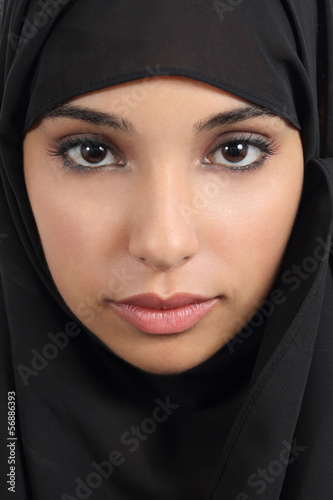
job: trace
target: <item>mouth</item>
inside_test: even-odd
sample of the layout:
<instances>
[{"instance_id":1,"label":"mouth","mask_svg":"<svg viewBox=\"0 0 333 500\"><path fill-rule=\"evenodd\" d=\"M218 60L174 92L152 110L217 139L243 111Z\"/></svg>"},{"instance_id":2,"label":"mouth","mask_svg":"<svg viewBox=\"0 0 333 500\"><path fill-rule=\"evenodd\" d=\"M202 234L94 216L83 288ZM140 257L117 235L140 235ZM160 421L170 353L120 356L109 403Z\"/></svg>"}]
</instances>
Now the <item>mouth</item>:
<instances>
[{"instance_id":1,"label":"mouth","mask_svg":"<svg viewBox=\"0 0 333 500\"><path fill-rule=\"evenodd\" d=\"M176 294L167 299L163 299L155 294L144 294L127 298L116 302L110 301L109 303L118 314L123 319L133 326L146 333L160 335L180 333L192 327L202 318L220 301L220 297L208 298L190 294Z\"/></svg>"}]
</instances>

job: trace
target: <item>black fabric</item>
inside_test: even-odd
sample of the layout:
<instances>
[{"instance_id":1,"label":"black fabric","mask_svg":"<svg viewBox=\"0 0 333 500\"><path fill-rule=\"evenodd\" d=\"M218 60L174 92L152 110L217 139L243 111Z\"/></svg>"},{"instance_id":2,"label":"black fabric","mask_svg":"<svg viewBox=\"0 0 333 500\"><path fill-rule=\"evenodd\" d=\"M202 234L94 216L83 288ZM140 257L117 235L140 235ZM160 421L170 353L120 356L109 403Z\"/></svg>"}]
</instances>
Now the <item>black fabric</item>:
<instances>
[{"instance_id":1,"label":"black fabric","mask_svg":"<svg viewBox=\"0 0 333 500\"><path fill-rule=\"evenodd\" d=\"M88 498L126 500L165 500L276 499L333 498L333 483L332 312L333 286L330 260L332 225L333 123L332 85L333 9L332 0L242 0L238 1L168 0L116 0L112 1L64 0L7 0L2 1L0 155L0 258L1 406L0 494L3 499L14 496L8 489L8 465L7 392L16 392L16 499L29 500ZM180 75L203 81L276 112L301 129L305 158L305 186L300 210L279 277L270 296L255 318L232 342L206 362L184 374L165 377L146 374L112 355L69 311L54 286L46 264L26 192L22 169L22 135L47 109L73 96L130 80L167 74ZM132 426L145 425L148 431L152 414L161 420L147 439L132 436ZM39 356L49 343L57 346L57 354L46 361ZM300 279L292 268L299 265L307 277ZM286 299L282 303L273 303L277 292ZM309 257L315 264L312 272L306 271ZM95 485L87 488L88 476ZM121 464L117 449L126 460ZM116 463L111 472L110 459Z\"/></svg>"}]
</instances>

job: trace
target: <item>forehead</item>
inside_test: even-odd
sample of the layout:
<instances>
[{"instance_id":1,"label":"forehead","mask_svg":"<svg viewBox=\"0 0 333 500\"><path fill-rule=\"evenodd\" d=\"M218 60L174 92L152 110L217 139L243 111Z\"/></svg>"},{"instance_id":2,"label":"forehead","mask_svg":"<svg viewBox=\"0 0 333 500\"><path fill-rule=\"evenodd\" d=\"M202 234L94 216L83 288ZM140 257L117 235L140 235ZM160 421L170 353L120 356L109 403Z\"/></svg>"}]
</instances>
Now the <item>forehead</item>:
<instances>
[{"instance_id":1,"label":"forehead","mask_svg":"<svg viewBox=\"0 0 333 500\"><path fill-rule=\"evenodd\" d=\"M134 110L142 103L148 101L157 105L162 105L167 102L170 105L172 101L182 100L182 109L186 109L189 102L193 106L192 100L196 99L196 107L200 107L201 102L206 105L211 102L215 104L218 101L225 104L236 105L242 104L245 106L247 101L213 86L200 81L184 77L170 76L156 76L148 78L140 79L109 87L72 98L69 102L79 104L88 102L92 105L97 105L110 99L114 101L121 98L122 103L127 104L129 109Z\"/></svg>"},{"instance_id":2,"label":"forehead","mask_svg":"<svg viewBox=\"0 0 333 500\"><path fill-rule=\"evenodd\" d=\"M66 118L97 125L104 126L127 132L135 132L137 126L144 127L152 124L164 126L168 123L181 123L184 119L184 125L192 127L194 132L209 130L217 126L231 125L235 123L257 117L277 117L271 110L257 106L208 84L182 77L154 77L147 79L139 80L107 88L78 96L45 112L44 118Z\"/></svg>"}]
</instances>

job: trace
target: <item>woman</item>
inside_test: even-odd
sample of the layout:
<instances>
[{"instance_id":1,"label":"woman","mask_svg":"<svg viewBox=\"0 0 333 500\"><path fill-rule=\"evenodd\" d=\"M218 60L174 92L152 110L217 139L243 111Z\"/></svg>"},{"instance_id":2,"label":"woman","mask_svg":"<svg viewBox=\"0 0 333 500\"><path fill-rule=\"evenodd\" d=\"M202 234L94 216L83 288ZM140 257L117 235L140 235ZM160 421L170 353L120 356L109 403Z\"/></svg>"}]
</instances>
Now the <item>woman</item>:
<instances>
[{"instance_id":1,"label":"woman","mask_svg":"<svg viewBox=\"0 0 333 500\"><path fill-rule=\"evenodd\" d=\"M4 2L2 44L3 75L1 121L1 286L2 378L4 412L2 498L15 492L20 499L178 499L329 498L333 496L331 423L333 412L329 383L332 378L331 333L332 278L330 273L332 137L331 120L332 2L271 1L213 2L112 2L64 1L28 1Z\"/></svg>"}]
</instances>

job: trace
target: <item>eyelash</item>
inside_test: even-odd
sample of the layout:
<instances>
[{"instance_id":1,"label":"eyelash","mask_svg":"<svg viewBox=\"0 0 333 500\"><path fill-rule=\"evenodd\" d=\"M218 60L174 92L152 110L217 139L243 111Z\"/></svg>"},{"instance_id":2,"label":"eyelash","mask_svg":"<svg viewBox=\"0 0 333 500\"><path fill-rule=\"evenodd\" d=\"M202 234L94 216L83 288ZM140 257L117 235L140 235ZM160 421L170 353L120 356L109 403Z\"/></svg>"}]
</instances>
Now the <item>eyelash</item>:
<instances>
[{"instance_id":1,"label":"eyelash","mask_svg":"<svg viewBox=\"0 0 333 500\"><path fill-rule=\"evenodd\" d=\"M206 155L202 165L209 166L213 168L225 170L235 174L245 172L249 173L263 166L268 157L273 156L278 151L273 141L262 136L258 137L254 137L252 133L246 134L242 133L233 135L224 140L216 147ZM50 156L57 157L62 160L64 170L71 172L85 172L98 171L109 168L124 168L126 163L126 158L115 150L116 148L110 146L105 139L99 140L95 137L87 136L76 136L63 139L57 143L52 144L48 152ZM68 159L67 154L71 149L84 145L85 143L89 143L96 147L101 146L116 157L120 158L125 164L118 164L95 166L90 167L74 163ZM248 165L242 166L227 166L207 159L211 156L215 154L224 147L228 145L238 145L241 143L248 146L257 148L262 154L260 159Z\"/></svg>"},{"instance_id":2,"label":"eyelash","mask_svg":"<svg viewBox=\"0 0 333 500\"><path fill-rule=\"evenodd\" d=\"M252 133L245 134L243 133L238 135L234 135L224 140L206 156L204 164L206 165L210 165L214 168L226 170L235 174L245 172L249 173L262 167L267 159L277 153L277 148L273 140L260 136L254 137ZM258 149L262 154L260 159L248 165L240 166L230 166L222 165L213 161L209 161L208 157L213 155L227 145L239 145L241 143Z\"/></svg>"},{"instance_id":3,"label":"eyelash","mask_svg":"<svg viewBox=\"0 0 333 500\"><path fill-rule=\"evenodd\" d=\"M73 171L84 172L97 171L108 168L120 167L124 167L124 165L113 164L110 166L106 165L89 167L75 163L69 160L66 154L72 149L83 145L89 143L96 147L102 146L104 148L115 156L120 158L126 163L126 159L121 154L117 152L115 147L108 144L108 141L103 138L101 140L90 136L76 136L72 137L66 138L57 143L52 144L48 152L50 156L57 157L62 160L64 170L69 172Z\"/></svg>"}]
</instances>

